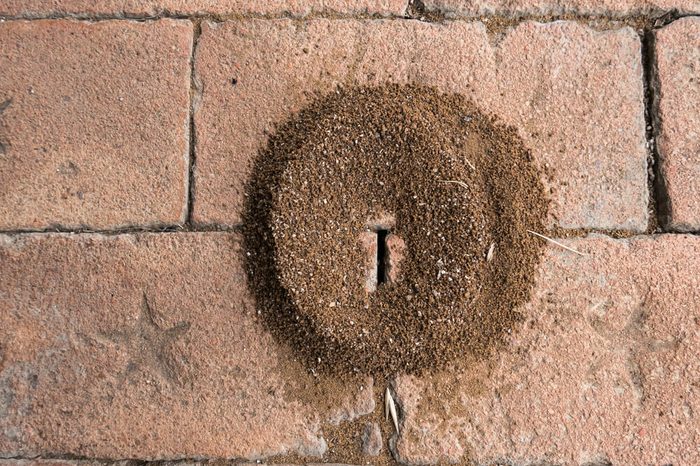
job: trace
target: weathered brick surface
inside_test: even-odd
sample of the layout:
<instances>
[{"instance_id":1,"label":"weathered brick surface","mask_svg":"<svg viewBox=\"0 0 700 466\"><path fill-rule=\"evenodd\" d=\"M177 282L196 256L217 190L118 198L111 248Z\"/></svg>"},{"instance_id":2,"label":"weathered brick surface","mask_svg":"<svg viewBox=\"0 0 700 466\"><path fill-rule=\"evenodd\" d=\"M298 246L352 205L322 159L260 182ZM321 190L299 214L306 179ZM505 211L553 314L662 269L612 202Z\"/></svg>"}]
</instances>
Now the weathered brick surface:
<instances>
[{"instance_id":1,"label":"weathered brick surface","mask_svg":"<svg viewBox=\"0 0 700 466\"><path fill-rule=\"evenodd\" d=\"M295 16L303 16L316 13L387 15L402 15L405 11L408 0L234 0L105 0L96 2L92 0L73 0L65 2L54 0L0 0L0 15L32 17L61 14L84 16L99 15L152 16L166 13L180 15L207 14L223 15L242 14L261 14L270 15L291 14Z\"/></svg>"},{"instance_id":2,"label":"weathered brick surface","mask_svg":"<svg viewBox=\"0 0 700 466\"><path fill-rule=\"evenodd\" d=\"M133 466L133 462L127 461L110 462L95 460L73 460L51 459L0 459L0 466Z\"/></svg>"},{"instance_id":3,"label":"weathered brick surface","mask_svg":"<svg viewBox=\"0 0 700 466\"><path fill-rule=\"evenodd\" d=\"M196 58L196 74L203 91L196 113L197 153L195 220L201 223L240 223L244 186L254 157L276 126L307 103L313 94L330 92L336 85L415 82L469 95L483 108L518 128L539 163L550 168L551 177L545 181L553 197L552 223L567 228L583 227L643 231L647 223L646 155L641 57L638 35L629 28L599 33L572 21L544 24L523 22L493 46L482 23L429 24L413 21L312 20L302 24L287 20L264 21L248 20L218 24L204 23Z\"/></svg>"},{"instance_id":4,"label":"weathered brick surface","mask_svg":"<svg viewBox=\"0 0 700 466\"><path fill-rule=\"evenodd\" d=\"M700 230L700 18L683 18L656 32L656 46L659 86L658 92L660 120L661 125L658 141L662 172L670 201L669 228L683 231Z\"/></svg>"},{"instance_id":5,"label":"weathered brick surface","mask_svg":"<svg viewBox=\"0 0 700 466\"><path fill-rule=\"evenodd\" d=\"M90 458L172 459L177 458L257 458L286 453L318 456L327 448L321 430L324 423L346 421L375 409L371 383L359 378L326 394L322 390L312 399L304 390L317 390L313 379L261 326L246 287L238 235L224 233L177 233L108 236L33 235L0 238L0 456L73 455Z\"/></svg>"},{"instance_id":6,"label":"weathered brick surface","mask_svg":"<svg viewBox=\"0 0 700 466\"><path fill-rule=\"evenodd\" d=\"M659 464L700 465L700 393L698 386L700 339L700 280L693 271L700 260L700 238L680 235L627 240L616 240L594 237L566 242L591 255L583 258L553 246L548 249L540 269L534 297L524 310L526 317L521 332L514 332L510 348L493 359L464 373L444 373L422 378L400 377L395 385L404 415L400 439L391 441L401 459L409 463L445 463L470 457L480 464L502 461L511 464Z\"/></svg>"},{"instance_id":7,"label":"weathered brick surface","mask_svg":"<svg viewBox=\"0 0 700 466\"><path fill-rule=\"evenodd\" d=\"M492 14L518 16L529 15L557 15L568 14L607 15L615 17L649 14L659 16L670 10L675 10L681 13L691 13L700 11L700 3L696 0L577 0L570 1L560 0L423 0L427 11L441 12L449 16L464 16L487 15Z\"/></svg>"},{"instance_id":8,"label":"weathered brick surface","mask_svg":"<svg viewBox=\"0 0 700 466\"><path fill-rule=\"evenodd\" d=\"M12 21L0 23L0 207L0 229L27 229L53 226L102 228L182 222L186 211L190 69L193 28L189 21L164 20L146 23L113 21L95 23L47 20L43 21Z\"/></svg>"},{"instance_id":9,"label":"weathered brick surface","mask_svg":"<svg viewBox=\"0 0 700 466\"><path fill-rule=\"evenodd\" d=\"M382 452L383 444L381 429L377 423L367 423L362 434L362 450L364 455L371 456L377 456Z\"/></svg>"},{"instance_id":10,"label":"weathered brick surface","mask_svg":"<svg viewBox=\"0 0 700 466\"><path fill-rule=\"evenodd\" d=\"M0 466L136 466L143 463L137 460L105 461L95 460L75 460L23 459L0 459ZM156 463L160 466L221 466L227 464L231 466L253 466L264 465L266 464L258 461L250 463L243 463L235 461L227 462L223 462L219 460L179 461L163 461ZM317 463L315 464L308 464L305 466L353 466L351 465L336 464L326 463ZM277 466L294 466L293 464L277 463L273 463ZM297 466L303 466L302 463Z\"/></svg>"}]
</instances>

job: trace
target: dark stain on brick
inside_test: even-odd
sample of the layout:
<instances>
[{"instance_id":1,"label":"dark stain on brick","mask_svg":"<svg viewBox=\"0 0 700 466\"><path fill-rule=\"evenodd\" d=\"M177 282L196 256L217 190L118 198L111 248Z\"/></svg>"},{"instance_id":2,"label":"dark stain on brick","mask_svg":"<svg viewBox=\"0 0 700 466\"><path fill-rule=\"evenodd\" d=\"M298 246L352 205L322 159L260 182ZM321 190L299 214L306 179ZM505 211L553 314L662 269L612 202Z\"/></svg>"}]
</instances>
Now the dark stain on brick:
<instances>
[{"instance_id":1,"label":"dark stain on brick","mask_svg":"<svg viewBox=\"0 0 700 466\"><path fill-rule=\"evenodd\" d=\"M0 122L0 155L4 155L7 153L7 149L10 145L5 133L5 126L1 119ZM0 118L4 112L12 103L12 99L7 99L0 104Z\"/></svg>"}]
</instances>

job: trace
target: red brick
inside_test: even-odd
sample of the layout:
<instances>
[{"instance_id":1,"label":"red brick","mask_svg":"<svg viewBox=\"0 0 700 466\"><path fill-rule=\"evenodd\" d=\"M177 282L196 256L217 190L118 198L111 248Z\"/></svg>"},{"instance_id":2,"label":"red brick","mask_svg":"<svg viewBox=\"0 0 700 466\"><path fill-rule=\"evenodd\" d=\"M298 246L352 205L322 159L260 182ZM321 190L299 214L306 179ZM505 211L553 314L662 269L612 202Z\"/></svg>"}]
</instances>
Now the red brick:
<instances>
[{"instance_id":1,"label":"red brick","mask_svg":"<svg viewBox=\"0 0 700 466\"><path fill-rule=\"evenodd\" d=\"M367 423L363 429L362 440L362 450L364 455L371 456L378 456L381 452L383 447L383 443L381 429L377 423Z\"/></svg>"},{"instance_id":2,"label":"red brick","mask_svg":"<svg viewBox=\"0 0 700 466\"><path fill-rule=\"evenodd\" d=\"M644 110L640 44L637 34L630 28L599 32L574 22L523 23L494 44L481 23L430 24L414 21L313 20L303 23L286 20L247 20L220 24L204 23L197 51L196 74L204 92L196 112L197 152L195 215L196 222L234 224L240 222L244 186L250 172L252 160L276 125L307 104L313 95L327 93L337 85L416 82L471 96L479 106L517 128L540 164L549 166L552 178L544 182L554 191L551 223L566 228L625 229L638 232L646 229L648 204Z\"/></svg>"},{"instance_id":3,"label":"red brick","mask_svg":"<svg viewBox=\"0 0 700 466\"><path fill-rule=\"evenodd\" d=\"M696 18L683 18L656 32L656 51L658 63L660 128L658 147L661 159L661 167L665 182L670 205L669 228L681 231L700 231L700 131L699 127L700 117L700 21Z\"/></svg>"},{"instance_id":4,"label":"red brick","mask_svg":"<svg viewBox=\"0 0 700 466\"><path fill-rule=\"evenodd\" d=\"M178 15L209 14L221 15L242 14L261 14L270 15L290 14L296 16L304 16L316 13L390 15L404 15L408 0L268 0L261 1L257 0L128 0L124 1L106 0L97 2L90 0L73 0L66 2L55 0L1 0L0 5L0 15L32 17L61 14L85 16L100 15L133 16L152 16L166 13Z\"/></svg>"},{"instance_id":5,"label":"red brick","mask_svg":"<svg viewBox=\"0 0 700 466\"><path fill-rule=\"evenodd\" d=\"M96 460L85 460L37 459L0 459L0 466L108 466L129 466L129 461L108 462Z\"/></svg>"},{"instance_id":6,"label":"red brick","mask_svg":"<svg viewBox=\"0 0 700 466\"><path fill-rule=\"evenodd\" d=\"M378 253L377 234L372 231L362 231L358 240L364 253L364 269L366 272L365 290L368 292L372 292L376 291L378 279L378 265L377 263Z\"/></svg>"},{"instance_id":7,"label":"red brick","mask_svg":"<svg viewBox=\"0 0 700 466\"><path fill-rule=\"evenodd\" d=\"M401 278L401 263L405 255L405 243L403 239L397 235L389 233L386 238L387 256L387 276L388 282L398 282Z\"/></svg>"},{"instance_id":8,"label":"red brick","mask_svg":"<svg viewBox=\"0 0 700 466\"><path fill-rule=\"evenodd\" d=\"M396 382L396 393L404 416L400 437L391 441L401 461L412 464L430 464L463 461L469 456L476 464L506 463L511 464L700 464L700 417L700 393L697 388L697 377L700 372L700 280L693 271L700 258L700 239L690 236L670 235L619 241L598 236L565 242L590 256L581 257L554 246L549 247L539 271L533 298L525 308L523 328L515 330L507 348L488 361L476 364L468 370L445 372L420 378L400 376Z\"/></svg>"},{"instance_id":9,"label":"red brick","mask_svg":"<svg viewBox=\"0 0 700 466\"><path fill-rule=\"evenodd\" d=\"M63 20L0 22L0 104L5 103L0 114L0 186L0 229L34 229L55 226L103 229L136 225L172 224L183 221L186 213L190 69L193 29L189 21L162 20L151 22L108 21L93 23Z\"/></svg>"},{"instance_id":10,"label":"red brick","mask_svg":"<svg viewBox=\"0 0 700 466\"><path fill-rule=\"evenodd\" d=\"M529 15L559 15L568 14L605 15L615 17L638 15L642 14L661 15L666 11L675 10L681 13L690 13L700 11L700 3L696 0L577 0L570 1L550 0L423 0L427 11L437 11L445 14L449 17L456 16L469 16L493 14L518 16Z\"/></svg>"},{"instance_id":11,"label":"red brick","mask_svg":"<svg viewBox=\"0 0 700 466\"><path fill-rule=\"evenodd\" d=\"M171 233L105 236L95 234L71 235L37 234L12 237L0 236L0 456L74 455L89 458L137 458L142 459L215 458L256 459L278 454L320 455L326 448L322 426L350 420L375 409L371 382L360 377L341 386L332 380L319 389L313 378L284 346L277 344L259 322L241 266L239 236L226 233Z\"/></svg>"}]
</instances>

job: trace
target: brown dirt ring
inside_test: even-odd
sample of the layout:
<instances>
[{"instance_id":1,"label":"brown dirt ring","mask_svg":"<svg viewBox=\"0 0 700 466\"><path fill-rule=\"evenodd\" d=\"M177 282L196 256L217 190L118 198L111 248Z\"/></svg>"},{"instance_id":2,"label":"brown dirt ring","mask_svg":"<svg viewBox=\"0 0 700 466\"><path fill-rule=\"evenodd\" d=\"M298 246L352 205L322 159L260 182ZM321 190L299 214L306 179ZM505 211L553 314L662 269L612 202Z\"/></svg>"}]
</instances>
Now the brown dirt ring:
<instances>
[{"instance_id":1,"label":"brown dirt ring","mask_svg":"<svg viewBox=\"0 0 700 466\"><path fill-rule=\"evenodd\" d=\"M442 94L428 87L390 85L343 89L316 101L280 128L258 158L248 190L244 232L249 276L262 316L278 338L293 345L313 369L348 370L371 373L416 372L442 366L462 356L486 357L514 329L519 317L517 309L528 297L543 244L525 230L541 231L548 207L538 169L515 132L484 115L462 96ZM380 225L405 244L399 271L392 282L368 288L367 234ZM486 260L490 246L494 245L491 260Z\"/></svg>"}]
</instances>

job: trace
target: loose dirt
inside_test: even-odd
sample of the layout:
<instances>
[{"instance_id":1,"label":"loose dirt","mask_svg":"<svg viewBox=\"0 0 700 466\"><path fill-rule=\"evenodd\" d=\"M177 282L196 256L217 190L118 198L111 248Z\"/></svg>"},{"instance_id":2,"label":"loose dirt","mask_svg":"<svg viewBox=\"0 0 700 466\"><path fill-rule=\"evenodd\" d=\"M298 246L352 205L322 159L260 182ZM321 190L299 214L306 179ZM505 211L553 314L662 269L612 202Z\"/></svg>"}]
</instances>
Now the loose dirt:
<instances>
[{"instance_id":1,"label":"loose dirt","mask_svg":"<svg viewBox=\"0 0 700 466\"><path fill-rule=\"evenodd\" d=\"M278 129L256 161L246 195L244 231L247 271L263 319L277 339L292 346L313 373L358 373L386 376L400 372L419 373L427 369L442 368L466 355L479 358L490 355L517 326L519 305L527 302L544 242L525 230L543 231L548 205L538 168L515 131L481 112L463 96L443 94L430 87L389 85L378 87L340 88L330 95L317 100ZM373 220L388 215L396 220L390 231L404 240L406 246L399 281L379 285L375 292L366 292L366 254L358 238ZM486 255L492 243L495 249L489 262Z\"/></svg>"}]
</instances>

